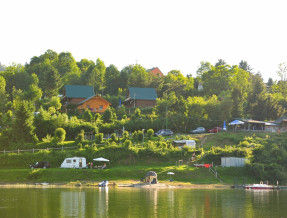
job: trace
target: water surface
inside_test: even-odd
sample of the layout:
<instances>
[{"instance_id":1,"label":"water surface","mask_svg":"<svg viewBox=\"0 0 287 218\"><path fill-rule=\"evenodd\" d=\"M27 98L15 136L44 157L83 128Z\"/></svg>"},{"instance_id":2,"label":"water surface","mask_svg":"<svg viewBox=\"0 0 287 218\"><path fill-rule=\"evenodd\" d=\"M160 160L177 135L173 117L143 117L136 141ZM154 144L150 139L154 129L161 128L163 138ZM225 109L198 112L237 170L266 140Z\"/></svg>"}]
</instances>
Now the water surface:
<instances>
[{"instance_id":1,"label":"water surface","mask_svg":"<svg viewBox=\"0 0 287 218\"><path fill-rule=\"evenodd\" d=\"M287 191L283 190L261 190L221 189L155 189L133 188L96 188L4 188L0 189L0 217L9 217L13 218L18 217L93 217L154 217L229 217L287 217Z\"/></svg>"}]
</instances>

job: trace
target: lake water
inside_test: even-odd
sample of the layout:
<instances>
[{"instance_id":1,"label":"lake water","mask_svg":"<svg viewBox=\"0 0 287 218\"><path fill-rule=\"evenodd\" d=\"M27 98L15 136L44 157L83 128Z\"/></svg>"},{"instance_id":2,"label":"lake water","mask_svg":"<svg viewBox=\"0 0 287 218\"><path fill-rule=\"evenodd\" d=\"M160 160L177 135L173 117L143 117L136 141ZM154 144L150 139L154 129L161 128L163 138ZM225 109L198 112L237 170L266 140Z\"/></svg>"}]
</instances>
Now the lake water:
<instances>
[{"instance_id":1,"label":"lake water","mask_svg":"<svg viewBox=\"0 0 287 218\"><path fill-rule=\"evenodd\" d=\"M133 188L61 188L46 188L4 188L0 189L0 217L23 218L54 217L52 218L65 217L142 217L144 218L149 217L157 218L162 217L230 217L234 218L239 217L287 217L287 190L261 190L221 189L155 189Z\"/></svg>"}]
</instances>

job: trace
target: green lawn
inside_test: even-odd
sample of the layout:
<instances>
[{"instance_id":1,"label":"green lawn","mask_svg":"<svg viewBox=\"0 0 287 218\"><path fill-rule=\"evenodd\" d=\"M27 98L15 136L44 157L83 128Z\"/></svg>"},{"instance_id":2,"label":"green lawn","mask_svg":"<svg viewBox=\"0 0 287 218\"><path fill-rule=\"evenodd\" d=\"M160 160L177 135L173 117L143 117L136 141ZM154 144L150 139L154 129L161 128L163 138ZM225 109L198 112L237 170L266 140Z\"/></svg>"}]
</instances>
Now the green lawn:
<instances>
[{"instance_id":1,"label":"green lawn","mask_svg":"<svg viewBox=\"0 0 287 218\"><path fill-rule=\"evenodd\" d=\"M113 167L109 169L102 170L90 169L62 169L58 168L42 169L0 169L0 183L31 183L38 182L61 183L66 183L78 181L97 182L104 180L115 181L128 181L126 180L140 181L148 171L154 171L158 174L158 178L161 183L172 178L174 181L185 182L192 184L219 184L220 180L216 178L207 168L196 168L191 166L185 165L178 167L163 164L163 165L154 166L150 165L123 166ZM235 176L241 181L243 177L248 178L249 182L253 179L248 177L243 169L235 168L218 168L218 174L224 185L225 184L233 184ZM166 174L171 171L175 173L172 177Z\"/></svg>"}]
</instances>

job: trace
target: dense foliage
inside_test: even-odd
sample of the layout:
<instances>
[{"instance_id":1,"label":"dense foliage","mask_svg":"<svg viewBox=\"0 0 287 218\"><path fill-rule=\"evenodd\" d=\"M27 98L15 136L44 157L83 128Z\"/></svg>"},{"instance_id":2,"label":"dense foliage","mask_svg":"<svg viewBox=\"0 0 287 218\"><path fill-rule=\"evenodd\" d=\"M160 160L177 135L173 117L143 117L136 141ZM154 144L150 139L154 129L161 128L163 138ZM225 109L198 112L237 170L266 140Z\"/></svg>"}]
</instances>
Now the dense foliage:
<instances>
[{"instance_id":1,"label":"dense foliage","mask_svg":"<svg viewBox=\"0 0 287 218\"><path fill-rule=\"evenodd\" d=\"M198 126L203 126L207 129L216 126L221 126L224 120L229 121L234 118L240 117L261 120L275 120L284 114L287 103L286 64L280 64L278 72L281 80L273 81L270 77L268 84L264 84L260 73L254 73L246 61L241 61L238 66L230 66L222 59L213 65L208 62L201 62L195 76L189 75L185 76L178 70L172 70L162 77L153 75L141 65L129 65L120 70L114 65L106 67L103 61L97 58L96 62L84 58L77 63L70 52L57 53L48 49L43 55L32 57L30 62L24 66L15 64L5 67L1 65L0 74L0 149L19 149L45 142L57 145L66 141L75 141L79 148L85 150L85 133L90 133L96 138L94 143L99 144L103 142L105 137L111 136L106 146L107 155L112 154L107 151L113 148L118 151L112 153L116 159L118 154L122 159L121 152L125 155L145 155L149 157L166 158L178 156L178 152L171 148L170 143L164 141L159 137L157 142L151 141L146 143L144 149L134 149L134 144L144 140L144 136L151 140L155 130L169 128L178 133L187 133ZM204 159L218 164L221 156L250 157L251 161L250 168L258 178L286 180L286 147L283 140L279 142L268 138L262 139L251 137L230 146L221 145L221 147L211 146L205 152ZM113 105L102 114L92 113L88 110L80 114L72 104L64 108L60 96L63 92L64 85L88 85L93 86L96 93L100 94ZM155 108L134 108L128 109L123 106L119 106L119 98L122 102L127 94L127 87L148 87L155 88L158 95ZM123 136L124 141L120 141L119 136ZM98 146L91 146L98 151ZM121 146L117 147L120 142Z\"/></svg>"}]
</instances>

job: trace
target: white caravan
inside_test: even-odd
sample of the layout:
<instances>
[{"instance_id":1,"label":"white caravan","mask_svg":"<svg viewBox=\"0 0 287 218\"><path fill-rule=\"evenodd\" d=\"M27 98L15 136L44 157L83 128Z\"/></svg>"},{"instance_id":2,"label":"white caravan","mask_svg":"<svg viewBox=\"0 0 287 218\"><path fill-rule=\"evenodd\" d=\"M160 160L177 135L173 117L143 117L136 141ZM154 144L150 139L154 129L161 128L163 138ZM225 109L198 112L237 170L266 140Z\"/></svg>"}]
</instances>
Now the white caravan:
<instances>
[{"instance_id":1,"label":"white caravan","mask_svg":"<svg viewBox=\"0 0 287 218\"><path fill-rule=\"evenodd\" d=\"M61 168L87 168L86 159L85 157L73 157L71 158L66 158L61 165Z\"/></svg>"}]
</instances>

